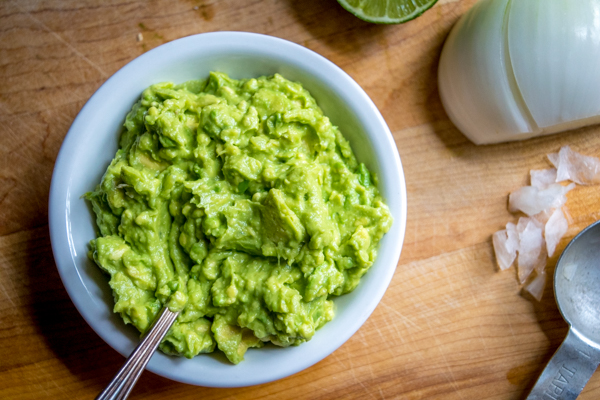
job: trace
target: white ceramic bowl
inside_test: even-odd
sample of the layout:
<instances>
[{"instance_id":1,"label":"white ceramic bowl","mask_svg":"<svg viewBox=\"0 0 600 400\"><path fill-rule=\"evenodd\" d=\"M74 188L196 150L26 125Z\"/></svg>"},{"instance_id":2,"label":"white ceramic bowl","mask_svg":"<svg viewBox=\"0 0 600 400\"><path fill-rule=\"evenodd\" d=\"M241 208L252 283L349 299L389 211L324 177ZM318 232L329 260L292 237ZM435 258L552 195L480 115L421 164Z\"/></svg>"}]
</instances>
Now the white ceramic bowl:
<instances>
[{"instance_id":1,"label":"white ceramic bowl","mask_svg":"<svg viewBox=\"0 0 600 400\"><path fill-rule=\"evenodd\" d=\"M117 149L118 135L127 113L146 87L154 83L165 81L182 82L206 77L209 71L222 71L237 79L279 73L288 79L301 82L311 93L325 113L350 142L357 158L378 174L380 190L394 217L393 226L380 243L379 255L373 267L362 279L356 290L335 300L336 317L316 333L312 340L298 347L280 348L273 346L248 350L243 362L236 366L229 363L219 353L198 356L191 360L167 356L159 352L152 359L146 369L165 377L190 384L217 387L233 387L254 385L280 379L305 369L332 353L356 332L377 306L392 278L400 255L406 224L406 190L403 171L394 141L384 120L373 103L359 85L337 66L321 56L303 47L281 39L257 34L234 32L219 32L195 35L170 42L152 50L133 60L104 83L85 105L73 123L63 143L55 165L50 192L49 221L53 252L59 273L73 302L86 321L107 343L124 356L128 355L139 340L137 332L112 313L113 301L107 278L87 256L88 242L95 237L94 220L90 209L81 196L96 186Z\"/></svg>"}]
</instances>

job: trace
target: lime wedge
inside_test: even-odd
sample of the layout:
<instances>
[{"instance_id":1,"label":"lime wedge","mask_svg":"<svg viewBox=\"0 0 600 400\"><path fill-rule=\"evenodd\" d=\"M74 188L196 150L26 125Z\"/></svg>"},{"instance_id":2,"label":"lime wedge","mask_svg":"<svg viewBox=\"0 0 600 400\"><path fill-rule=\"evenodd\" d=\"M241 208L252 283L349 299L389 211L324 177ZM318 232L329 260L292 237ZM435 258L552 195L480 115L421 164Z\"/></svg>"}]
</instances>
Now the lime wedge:
<instances>
[{"instance_id":1,"label":"lime wedge","mask_svg":"<svg viewBox=\"0 0 600 400\"><path fill-rule=\"evenodd\" d=\"M393 24L404 23L417 17L435 4L438 0L338 0L339 4L357 17L368 22L383 24Z\"/></svg>"}]
</instances>

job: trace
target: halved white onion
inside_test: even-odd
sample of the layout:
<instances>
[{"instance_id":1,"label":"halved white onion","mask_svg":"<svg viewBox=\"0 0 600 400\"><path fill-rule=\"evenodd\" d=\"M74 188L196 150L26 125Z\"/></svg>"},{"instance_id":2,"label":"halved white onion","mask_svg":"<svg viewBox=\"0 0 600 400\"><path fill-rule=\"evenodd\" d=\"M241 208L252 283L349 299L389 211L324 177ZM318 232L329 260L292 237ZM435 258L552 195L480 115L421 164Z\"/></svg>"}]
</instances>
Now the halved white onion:
<instances>
[{"instance_id":1,"label":"halved white onion","mask_svg":"<svg viewBox=\"0 0 600 400\"><path fill-rule=\"evenodd\" d=\"M438 74L440 97L450 118L459 129L476 144L484 144L523 139L575 128L600 122L600 8L600 0L481 0L463 16L453 28L443 48Z\"/></svg>"}]
</instances>

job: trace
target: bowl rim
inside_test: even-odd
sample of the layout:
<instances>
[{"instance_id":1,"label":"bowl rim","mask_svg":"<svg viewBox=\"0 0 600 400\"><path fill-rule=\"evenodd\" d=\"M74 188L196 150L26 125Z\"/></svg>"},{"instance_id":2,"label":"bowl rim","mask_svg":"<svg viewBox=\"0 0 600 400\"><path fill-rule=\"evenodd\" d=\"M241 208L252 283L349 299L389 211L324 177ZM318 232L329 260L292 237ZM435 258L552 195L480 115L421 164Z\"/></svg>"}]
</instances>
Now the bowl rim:
<instances>
[{"instance_id":1,"label":"bowl rim","mask_svg":"<svg viewBox=\"0 0 600 400\"><path fill-rule=\"evenodd\" d=\"M85 104L73 122L62 143L53 171L49 199L48 214L51 243L55 262L63 284L76 308L91 328L109 345L126 357L137 343L120 344L115 337L123 327L116 327L111 331L98 321L85 296L91 294L85 285L76 261L70 222L71 181L69 173L73 166L71 156L78 147L84 145L84 136L86 123L94 113L96 104L136 70L158 58L167 57L175 52L191 51L208 43L223 43L227 49L228 43L239 42L252 43L253 48L265 48L270 52L281 50L283 56L320 77L334 76L336 83L335 92L341 94L347 101L347 96L354 96L351 101L363 109L358 112L365 121L379 129L378 148L387 152L386 173L397 178L393 199L397 204L393 213L394 221L392 227L380 243L380 251L385 242L393 242L386 245L389 249L387 259L394 264L380 269L377 292L363 303L358 314L354 315L342 332L338 332L332 340L324 344L325 350L318 347L316 352L302 352L302 357L291 365L280 368L270 368L253 377L232 372L231 377L220 379L208 379L203 376L196 377L188 373L183 375L174 367L176 361L165 363L164 359L173 358L162 354L153 357L147 367L151 372L176 381L202 386L215 387L240 387L260 384L280 379L304 370L331 354L351 337L363 324L374 310L386 291L396 270L405 236L407 213L407 199L405 179L399 155L394 140L388 127L376 106L365 92L346 72L324 57L304 47L289 41L271 36L256 33L223 31L197 34L174 40L157 47L132 60L104 82ZM319 333L341 316L337 315L308 342L299 347L306 346L319 337ZM373 142L373 137L365 128L365 135ZM82 195L77 193L75 199ZM343 296L351 296L354 292Z\"/></svg>"}]
</instances>

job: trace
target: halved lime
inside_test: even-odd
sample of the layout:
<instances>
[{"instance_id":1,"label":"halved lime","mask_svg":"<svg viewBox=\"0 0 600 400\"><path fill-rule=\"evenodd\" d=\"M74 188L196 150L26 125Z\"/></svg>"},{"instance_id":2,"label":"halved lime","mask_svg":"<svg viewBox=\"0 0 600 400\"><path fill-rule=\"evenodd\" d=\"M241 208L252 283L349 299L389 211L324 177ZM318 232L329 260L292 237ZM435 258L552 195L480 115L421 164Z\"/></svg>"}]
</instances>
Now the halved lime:
<instances>
[{"instance_id":1,"label":"halved lime","mask_svg":"<svg viewBox=\"0 0 600 400\"><path fill-rule=\"evenodd\" d=\"M383 24L393 24L404 23L417 17L435 4L438 0L338 0L339 4L357 17L368 22Z\"/></svg>"}]
</instances>

